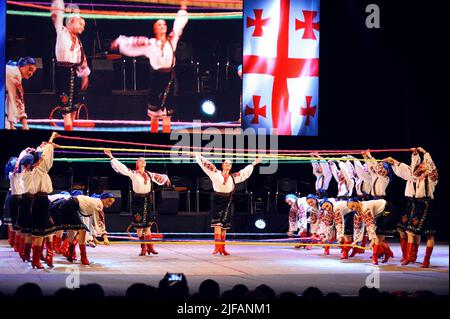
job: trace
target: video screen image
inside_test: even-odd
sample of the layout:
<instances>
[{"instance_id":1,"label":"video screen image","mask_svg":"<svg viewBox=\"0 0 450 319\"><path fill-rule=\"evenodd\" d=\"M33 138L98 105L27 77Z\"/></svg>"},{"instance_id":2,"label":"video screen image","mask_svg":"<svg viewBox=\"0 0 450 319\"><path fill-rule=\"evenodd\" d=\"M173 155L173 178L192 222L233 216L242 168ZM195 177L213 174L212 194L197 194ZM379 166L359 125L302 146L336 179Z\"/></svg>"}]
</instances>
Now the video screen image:
<instances>
[{"instance_id":1,"label":"video screen image","mask_svg":"<svg viewBox=\"0 0 450 319\"><path fill-rule=\"evenodd\" d=\"M158 3L151 1L72 1L55 0L46 2L26 1L6 1L6 19L4 75L5 94L4 117L0 126L5 129L22 129L134 132L170 132L174 130L213 127L223 130L227 128L254 129L256 134L297 135L317 136L318 132L318 81L320 12L318 0L282 1L189 2L165 1Z\"/></svg>"}]
</instances>

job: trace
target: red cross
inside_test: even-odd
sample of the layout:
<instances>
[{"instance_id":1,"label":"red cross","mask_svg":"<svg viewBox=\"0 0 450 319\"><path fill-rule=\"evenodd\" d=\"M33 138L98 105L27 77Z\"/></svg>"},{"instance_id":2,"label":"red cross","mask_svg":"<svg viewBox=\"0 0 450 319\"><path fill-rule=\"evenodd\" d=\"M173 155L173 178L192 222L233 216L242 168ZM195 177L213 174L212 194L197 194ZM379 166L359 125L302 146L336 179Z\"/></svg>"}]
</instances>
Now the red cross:
<instances>
[{"instance_id":1,"label":"red cross","mask_svg":"<svg viewBox=\"0 0 450 319\"><path fill-rule=\"evenodd\" d=\"M307 116L305 124L307 126L309 126L310 122L310 117L314 117L316 112L316 106L310 106L311 104L312 96L306 96L306 108L301 107L300 110L300 115L302 116Z\"/></svg>"},{"instance_id":2,"label":"red cross","mask_svg":"<svg viewBox=\"0 0 450 319\"><path fill-rule=\"evenodd\" d=\"M278 134L287 135L291 135L291 129L290 116L288 108L289 95L288 91L287 82L287 78L297 78L300 76L318 76L319 58L304 59L288 58L289 38L289 16L290 0L282 0L280 3L280 19L278 36L277 41L277 54L276 58L267 58L254 55L247 55L243 57L243 74L265 74L273 76L272 101L272 127L278 129Z\"/></svg>"},{"instance_id":3,"label":"red cross","mask_svg":"<svg viewBox=\"0 0 450 319\"><path fill-rule=\"evenodd\" d=\"M249 17L247 17L247 28L251 27L255 27L252 36L257 37L261 37L263 34L263 29L262 27L267 25L269 23L270 19L271 18L262 19L262 17L263 9L254 9L253 12L254 10L255 19L253 19Z\"/></svg>"},{"instance_id":4,"label":"red cross","mask_svg":"<svg viewBox=\"0 0 450 319\"><path fill-rule=\"evenodd\" d=\"M261 96L253 95L253 104L254 108L248 107L250 106L246 104L245 115L254 115L253 119L251 123L254 124L259 124L259 116L266 117L266 105L260 108L260 104Z\"/></svg>"},{"instance_id":5,"label":"red cross","mask_svg":"<svg viewBox=\"0 0 450 319\"><path fill-rule=\"evenodd\" d=\"M316 37L313 30L315 30L319 31L320 26L320 22L313 22L318 12L314 11L302 10L303 12L304 17L305 21L303 21L296 19L295 22L295 29L296 31L300 29L305 29L302 39L311 39L316 40Z\"/></svg>"}]
</instances>

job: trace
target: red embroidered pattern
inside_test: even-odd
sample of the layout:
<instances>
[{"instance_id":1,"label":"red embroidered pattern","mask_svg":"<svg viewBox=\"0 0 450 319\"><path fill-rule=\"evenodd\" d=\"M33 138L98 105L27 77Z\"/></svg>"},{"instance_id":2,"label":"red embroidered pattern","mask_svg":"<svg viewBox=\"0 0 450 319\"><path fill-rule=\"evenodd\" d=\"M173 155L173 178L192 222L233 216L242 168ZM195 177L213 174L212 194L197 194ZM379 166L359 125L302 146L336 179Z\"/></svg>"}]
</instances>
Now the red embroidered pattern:
<instances>
[{"instance_id":1,"label":"red embroidered pattern","mask_svg":"<svg viewBox=\"0 0 450 319\"><path fill-rule=\"evenodd\" d=\"M371 210L366 210L363 214L362 218L367 227L375 225L374 224L374 219L370 211Z\"/></svg>"},{"instance_id":2,"label":"red embroidered pattern","mask_svg":"<svg viewBox=\"0 0 450 319\"><path fill-rule=\"evenodd\" d=\"M153 173L153 177L155 181L159 183L163 183L165 178L163 175L155 173Z\"/></svg>"},{"instance_id":3,"label":"red embroidered pattern","mask_svg":"<svg viewBox=\"0 0 450 319\"><path fill-rule=\"evenodd\" d=\"M342 217L339 210L338 210L334 212L334 221L336 225L342 225L343 223L342 218L340 217Z\"/></svg>"},{"instance_id":4,"label":"red embroidered pattern","mask_svg":"<svg viewBox=\"0 0 450 319\"><path fill-rule=\"evenodd\" d=\"M208 161L204 159L202 159L201 162L204 167L213 172L217 172L217 167L216 169L215 165Z\"/></svg>"}]
</instances>

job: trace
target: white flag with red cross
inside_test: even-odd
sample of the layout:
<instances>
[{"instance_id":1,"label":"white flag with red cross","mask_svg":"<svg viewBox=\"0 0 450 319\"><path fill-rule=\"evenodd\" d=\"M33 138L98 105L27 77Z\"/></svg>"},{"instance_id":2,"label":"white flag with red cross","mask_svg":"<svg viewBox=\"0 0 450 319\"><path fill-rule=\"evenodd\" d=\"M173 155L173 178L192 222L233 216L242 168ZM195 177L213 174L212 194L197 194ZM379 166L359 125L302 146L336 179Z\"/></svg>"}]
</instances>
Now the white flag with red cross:
<instances>
[{"instance_id":1,"label":"white flag with red cross","mask_svg":"<svg viewBox=\"0 0 450 319\"><path fill-rule=\"evenodd\" d=\"M291 135L314 136L318 135L318 116L319 112L318 95L320 9L320 0L253 0L244 2L243 94L242 113L243 128L266 128L269 134L271 128L276 129L279 135Z\"/></svg>"}]
</instances>

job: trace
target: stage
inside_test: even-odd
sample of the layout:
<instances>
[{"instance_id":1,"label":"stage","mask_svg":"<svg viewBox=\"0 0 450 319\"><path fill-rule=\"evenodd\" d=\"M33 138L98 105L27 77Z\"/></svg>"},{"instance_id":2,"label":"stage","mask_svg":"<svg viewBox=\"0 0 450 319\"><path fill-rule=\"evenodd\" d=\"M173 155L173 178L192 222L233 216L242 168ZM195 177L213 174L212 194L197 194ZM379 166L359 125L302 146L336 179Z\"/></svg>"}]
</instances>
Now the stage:
<instances>
[{"instance_id":1,"label":"stage","mask_svg":"<svg viewBox=\"0 0 450 319\"><path fill-rule=\"evenodd\" d=\"M419 263L402 267L399 262L400 248L398 244L392 244L395 257L386 265L372 266L368 252L345 261L339 261L339 249L331 249L331 255L324 257L322 248L316 247L309 251L285 246L261 246L227 245L230 256L212 256L212 245L167 244L155 246L160 254L142 257L138 257L139 246L134 244L114 244L110 246L98 246L94 248L88 248L88 256L93 264L89 266L81 266L77 260L72 266L80 271L80 284L97 283L103 287L107 296L121 296L132 283L141 282L157 287L166 272L182 273L186 275L191 294L197 292L201 282L209 278L216 280L220 284L221 293L232 288L235 284L246 284L251 290L261 284L267 284L278 293L290 291L300 294L310 286L318 287L323 293L336 292L348 296L356 296L360 288L365 285L366 277L375 271L379 271L380 291L405 291L413 293L418 290L428 290L441 295L449 295L449 255L448 244L440 243L435 247L431 260L431 269L421 269ZM51 270L32 270L30 264L23 263L3 239L0 243L0 291L4 294L11 295L22 283L33 282L41 286L44 294L52 294L57 290L65 287L69 263L63 257L55 255L55 268ZM424 246L420 246L418 261L423 260Z\"/></svg>"}]
</instances>

